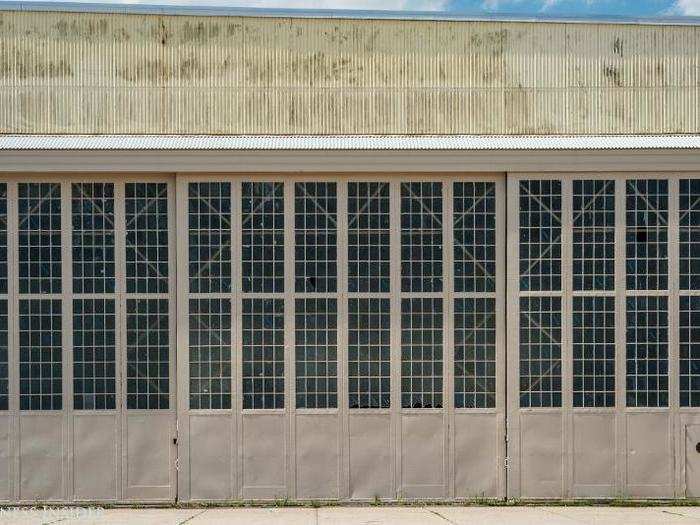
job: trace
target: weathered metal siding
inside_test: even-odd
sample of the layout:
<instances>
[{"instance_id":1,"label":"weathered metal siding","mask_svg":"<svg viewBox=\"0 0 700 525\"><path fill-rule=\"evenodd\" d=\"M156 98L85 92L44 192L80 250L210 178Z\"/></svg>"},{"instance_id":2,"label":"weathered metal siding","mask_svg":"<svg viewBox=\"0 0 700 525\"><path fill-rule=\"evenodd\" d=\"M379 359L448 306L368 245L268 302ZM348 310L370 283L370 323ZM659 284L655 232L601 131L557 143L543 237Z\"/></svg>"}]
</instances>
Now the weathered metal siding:
<instances>
[{"instance_id":1,"label":"weathered metal siding","mask_svg":"<svg viewBox=\"0 0 700 525\"><path fill-rule=\"evenodd\" d=\"M70 13L0 12L0 132L51 133L392 134L502 134L698 133L700 128L700 28L689 26L311 19L176 16Z\"/></svg>"}]
</instances>

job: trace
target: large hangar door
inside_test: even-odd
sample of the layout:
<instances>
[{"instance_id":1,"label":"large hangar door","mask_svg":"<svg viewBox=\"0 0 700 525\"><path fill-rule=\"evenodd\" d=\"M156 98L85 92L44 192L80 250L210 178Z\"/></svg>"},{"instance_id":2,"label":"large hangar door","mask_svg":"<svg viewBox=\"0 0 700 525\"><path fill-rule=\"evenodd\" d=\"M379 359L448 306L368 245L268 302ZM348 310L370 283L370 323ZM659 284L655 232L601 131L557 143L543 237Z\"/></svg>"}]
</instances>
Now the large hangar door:
<instances>
[{"instance_id":1,"label":"large hangar door","mask_svg":"<svg viewBox=\"0 0 700 525\"><path fill-rule=\"evenodd\" d=\"M700 181L689 174L539 174L509 175L509 277L508 300L509 322L509 388L508 428L510 463L507 494L512 497L543 498L580 497L669 497L683 495L683 486L695 487L695 480L684 479L685 424L696 424L700 395L697 379L697 301L698 277L697 207L700 202Z\"/></svg>"},{"instance_id":2,"label":"large hangar door","mask_svg":"<svg viewBox=\"0 0 700 525\"><path fill-rule=\"evenodd\" d=\"M8 302L0 304L8 348L9 386L6 407L17 423L8 427L12 440L8 499L23 501L168 501L174 499L175 444L174 370L172 270L174 239L169 234L169 193L174 193L170 180L152 178L84 176L80 177L23 177L2 182L7 212L6 248L4 254L9 276L5 283Z\"/></svg>"},{"instance_id":3,"label":"large hangar door","mask_svg":"<svg viewBox=\"0 0 700 525\"><path fill-rule=\"evenodd\" d=\"M295 175L178 176L178 212L179 396L180 448L179 493L181 500L275 499L472 498L505 495L504 457L505 363L504 179L498 176Z\"/></svg>"}]
</instances>

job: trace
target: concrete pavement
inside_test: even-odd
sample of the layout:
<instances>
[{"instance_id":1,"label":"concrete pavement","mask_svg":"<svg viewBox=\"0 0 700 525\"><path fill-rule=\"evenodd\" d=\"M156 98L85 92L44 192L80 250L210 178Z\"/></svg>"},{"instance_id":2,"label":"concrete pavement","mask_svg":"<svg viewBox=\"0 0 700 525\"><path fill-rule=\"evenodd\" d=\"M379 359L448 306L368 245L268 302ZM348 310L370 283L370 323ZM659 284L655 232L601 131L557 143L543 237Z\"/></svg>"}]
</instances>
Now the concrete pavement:
<instances>
[{"instance_id":1,"label":"concrete pavement","mask_svg":"<svg viewBox=\"0 0 700 525\"><path fill-rule=\"evenodd\" d=\"M554 507L473 507L439 506L409 507L405 506L359 507L342 507L300 508L293 507L275 508L141 509L79 509L75 508L27 509L0 509L0 524L123 525L192 525L215 524L240 525L470 525L474 524L485 525L615 525L700 524L700 507Z\"/></svg>"}]
</instances>

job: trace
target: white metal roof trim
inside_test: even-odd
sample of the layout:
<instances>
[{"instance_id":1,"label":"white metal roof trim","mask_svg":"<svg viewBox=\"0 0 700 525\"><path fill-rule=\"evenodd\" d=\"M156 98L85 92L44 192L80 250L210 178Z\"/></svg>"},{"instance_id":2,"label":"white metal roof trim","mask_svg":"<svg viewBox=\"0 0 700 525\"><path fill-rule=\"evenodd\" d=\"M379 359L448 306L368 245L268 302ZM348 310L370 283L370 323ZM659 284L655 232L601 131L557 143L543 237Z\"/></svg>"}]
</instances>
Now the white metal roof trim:
<instances>
[{"instance_id":1,"label":"white metal roof trim","mask_svg":"<svg viewBox=\"0 0 700 525\"><path fill-rule=\"evenodd\" d=\"M465 135L443 136L372 136L366 135L344 136L266 136L262 135L228 136L143 135L0 135L0 150L22 151L33 150L184 150L331 150L342 151L365 150L516 150L571 150L700 149L700 135L628 136L471 136Z\"/></svg>"}]
</instances>

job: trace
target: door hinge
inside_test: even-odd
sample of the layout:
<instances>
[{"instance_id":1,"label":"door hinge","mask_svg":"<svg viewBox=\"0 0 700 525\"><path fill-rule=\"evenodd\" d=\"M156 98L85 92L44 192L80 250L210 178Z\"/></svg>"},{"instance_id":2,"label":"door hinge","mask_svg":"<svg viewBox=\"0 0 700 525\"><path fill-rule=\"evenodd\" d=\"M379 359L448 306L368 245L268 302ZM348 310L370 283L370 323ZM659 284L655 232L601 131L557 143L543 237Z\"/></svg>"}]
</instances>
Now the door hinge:
<instances>
[{"instance_id":1,"label":"door hinge","mask_svg":"<svg viewBox=\"0 0 700 525\"><path fill-rule=\"evenodd\" d=\"M509 457L506 456L504 459L504 469L507 470L509 469Z\"/></svg>"}]
</instances>

